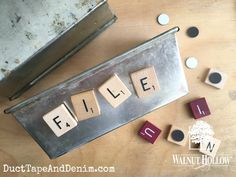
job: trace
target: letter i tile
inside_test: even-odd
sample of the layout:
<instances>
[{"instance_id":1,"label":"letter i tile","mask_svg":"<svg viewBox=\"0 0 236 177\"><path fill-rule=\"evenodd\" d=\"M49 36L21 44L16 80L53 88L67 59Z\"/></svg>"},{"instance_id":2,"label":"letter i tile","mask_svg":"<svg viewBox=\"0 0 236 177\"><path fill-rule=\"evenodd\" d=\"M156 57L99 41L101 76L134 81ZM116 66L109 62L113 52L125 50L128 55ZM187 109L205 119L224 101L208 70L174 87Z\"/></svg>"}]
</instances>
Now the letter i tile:
<instances>
[{"instance_id":1,"label":"letter i tile","mask_svg":"<svg viewBox=\"0 0 236 177\"><path fill-rule=\"evenodd\" d=\"M97 100L94 90L90 90L88 91L82 92L71 96L71 100L78 118L80 120L84 120L90 118L95 117L100 115L100 107Z\"/></svg>"}]
</instances>

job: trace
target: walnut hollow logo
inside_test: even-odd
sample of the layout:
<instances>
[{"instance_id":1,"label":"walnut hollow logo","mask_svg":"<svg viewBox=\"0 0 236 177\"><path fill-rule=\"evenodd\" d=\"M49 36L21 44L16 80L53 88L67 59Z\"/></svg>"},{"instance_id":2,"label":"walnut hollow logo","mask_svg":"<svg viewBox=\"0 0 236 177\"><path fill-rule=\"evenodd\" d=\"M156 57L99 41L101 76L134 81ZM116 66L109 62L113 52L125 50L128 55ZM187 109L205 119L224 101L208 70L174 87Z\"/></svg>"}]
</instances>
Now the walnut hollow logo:
<instances>
[{"instance_id":1,"label":"walnut hollow logo","mask_svg":"<svg viewBox=\"0 0 236 177\"><path fill-rule=\"evenodd\" d=\"M204 143L211 142L207 144L209 145L207 146L211 153L213 150L215 145L214 145L211 143L213 139L214 133L212 126L207 123L203 121L196 121L196 123L191 127L189 127L189 150L203 150L203 147Z\"/></svg>"},{"instance_id":2,"label":"walnut hollow logo","mask_svg":"<svg viewBox=\"0 0 236 177\"><path fill-rule=\"evenodd\" d=\"M228 166L232 157L233 156L225 154L221 155L216 155L221 143L222 142L218 139L214 137L215 134L211 125L203 121L197 121L194 125L189 127L188 137L189 141L189 147L188 147L190 151L198 151L202 153L202 154L197 153L195 154L173 154L172 156L173 162L175 165L184 166L190 166L196 169L202 168L203 169L209 169L211 165L212 166Z\"/></svg>"}]
</instances>

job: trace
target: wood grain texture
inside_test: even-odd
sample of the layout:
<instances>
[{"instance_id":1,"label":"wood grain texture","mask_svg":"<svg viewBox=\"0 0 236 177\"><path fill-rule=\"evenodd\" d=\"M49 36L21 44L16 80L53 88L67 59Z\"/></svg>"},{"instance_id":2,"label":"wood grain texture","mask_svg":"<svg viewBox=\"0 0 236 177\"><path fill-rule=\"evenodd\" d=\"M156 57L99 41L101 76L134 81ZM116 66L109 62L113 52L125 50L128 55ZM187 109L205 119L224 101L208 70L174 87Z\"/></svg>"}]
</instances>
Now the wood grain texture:
<instances>
[{"instance_id":1,"label":"wood grain texture","mask_svg":"<svg viewBox=\"0 0 236 177\"><path fill-rule=\"evenodd\" d=\"M174 126L176 125L171 125L171 126L167 139L169 141L172 143L174 143L181 146L185 146L187 142L188 138L188 130L185 130L179 127ZM177 141L173 138L172 134L175 130L176 132L176 130L182 132L183 134L183 139L179 141Z\"/></svg>"},{"instance_id":2,"label":"wood grain texture","mask_svg":"<svg viewBox=\"0 0 236 177\"><path fill-rule=\"evenodd\" d=\"M205 80L205 83L219 89L223 89L224 87L225 82L226 84L227 79L227 75L218 70L217 70L213 68L212 67L209 71L207 76ZM216 73L220 74L221 78L221 81L218 83L214 82L213 84L210 79L211 74L215 74Z\"/></svg>"},{"instance_id":3,"label":"wood grain texture","mask_svg":"<svg viewBox=\"0 0 236 177\"><path fill-rule=\"evenodd\" d=\"M4 98L0 99L0 106L1 110L0 117L0 176L21 177L36 176L31 173L3 173L2 164L16 165L27 164L42 166L50 164L55 165L64 164L94 166L114 166L116 173L90 173L78 174L72 173L62 174L54 173L50 174L46 173L41 174L42 177L51 176L63 177L86 176L105 176L154 177L177 176L188 177L206 177L210 176L219 177L236 177L236 152L235 148L236 142L236 31L236 0L206 0L202 1L192 0L178 0L174 1L160 0L109 0L110 5L118 17L118 21L110 28L103 33L70 59L50 74L19 99L11 102ZM92 67L149 39L174 26L179 26L181 30L177 34L182 60L190 56L196 57L200 63L196 69L190 70L184 67L190 91L188 95L172 103L97 139L54 160L50 160L28 133L23 129L11 115L4 115L3 110L8 107L59 83ZM212 114L208 117L202 119L213 126L216 137L222 141L218 153L227 153L233 156L230 167L212 167L206 171L192 168L173 166L172 153L189 153L188 148L173 145L166 140L169 130L169 125L173 124L180 127L187 127L195 122L185 104L198 97L206 97ZM138 136L137 132L146 119L164 130L154 145L148 143ZM224 87L221 91L203 83L209 68L216 68L227 74L228 78ZM166 26L157 25L156 17L163 12L169 15L170 23ZM198 37L193 39L186 36L186 29L191 26L197 26L200 32Z\"/></svg>"}]
</instances>

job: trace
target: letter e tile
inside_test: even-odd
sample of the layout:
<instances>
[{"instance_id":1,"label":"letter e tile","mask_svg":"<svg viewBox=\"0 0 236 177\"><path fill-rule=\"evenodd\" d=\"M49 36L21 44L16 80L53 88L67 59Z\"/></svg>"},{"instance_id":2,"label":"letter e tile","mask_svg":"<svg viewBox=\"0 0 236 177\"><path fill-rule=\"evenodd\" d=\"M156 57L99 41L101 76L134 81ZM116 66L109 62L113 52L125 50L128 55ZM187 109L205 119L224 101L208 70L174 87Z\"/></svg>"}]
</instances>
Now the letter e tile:
<instances>
[{"instance_id":1,"label":"letter e tile","mask_svg":"<svg viewBox=\"0 0 236 177\"><path fill-rule=\"evenodd\" d=\"M151 67L145 68L135 72L131 73L131 78L135 89L138 96L138 97L142 98L150 95L158 91L160 88L157 77L155 70L155 69L152 65Z\"/></svg>"}]
</instances>

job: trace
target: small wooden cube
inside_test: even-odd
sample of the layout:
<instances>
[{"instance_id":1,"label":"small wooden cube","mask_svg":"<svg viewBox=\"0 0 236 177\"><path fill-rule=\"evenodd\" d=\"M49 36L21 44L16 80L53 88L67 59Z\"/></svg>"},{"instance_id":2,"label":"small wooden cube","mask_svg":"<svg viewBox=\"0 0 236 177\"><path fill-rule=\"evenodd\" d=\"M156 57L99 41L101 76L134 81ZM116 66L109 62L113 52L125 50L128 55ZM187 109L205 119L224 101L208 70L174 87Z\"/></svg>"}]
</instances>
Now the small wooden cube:
<instances>
[{"instance_id":1,"label":"small wooden cube","mask_svg":"<svg viewBox=\"0 0 236 177\"><path fill-rule=\"evenodd\" d=\"M211 114L211 113L205 98L201 98L197 99L189 103L189 105L195 119L201 118L207 116Z\"/></svg>"},{"instance_id":2,"label":"small wooden cube","mask_svg":"<svg viewBox=\"0 0 236 177\"><path fill-rule=\"evenodd\" d=\"M43 118L44 120L55 134L58 137L62 136L64 134L73 128L77 126L77 119L76 117L66 104L67 103L64 103L59 106L43 116Z\"/></svg>"},{"instance_id":3,"label":"small wooden cube","mask_svg":"<svg viewBox=\"0 0 236 177\"><path fill-rule=\"evenodd\" d=\"M210 139L212 140L203 140L203 141L200 145L200 152L207 155L212 157L214 158L218 150L221 143L221 141L215 138Z\"/></svg>"},{"instance_id":4,"label":"small wooden cube","mask_svg":"<svg viewBox=\"0 0 236 177\"><path fill-rule=\"evenodd\" d=\"M223 89L224 86L227 79L227 75L220 71L216 69L210 69L207 76L205 80L205 83L219 89Z\"/></svg>"},{"instance_id":5,"label":"small wooden cube","mask_svg":"<svg viewBox=\"0 0 236 177\"><path fill-rule=\"evenodd\" d=\"M157 77L155 70L155 69L152 65L151 67L145 68L135 72L131 73L131 77L132 81L133 84L137 94L139 98L142 98L153 94L157 92L160 88Z\"/></svg>"},{"instance_id":6,"label":"small wooden cube","mask_svg":"<svg viewBox=\"0 0 236 177\"><path fill-rule=\"evenodd\" d=\"M76 113L79 120L85 120L89 118L95 117L100 115L100 107L97 100L94 90L90 90L88 91L82 92L75 95L71 96L71 100L74 107L75 113Z\"/></svg>"},{"instance_id":7,"label":"small wooden cube","mask_svg":"<svg viewBox=\"0 0 236 177\"><path fill-rule=\"evenodd\" d=\"M99 91L111 105L115 108L117 107L123 102L130 96L131 96L131 93L125 85L115 73L110 79L109 79L102 85L98 88Z\"/></svg>"},{"instance_id":8,"label":"small wooden cube","mask_svg":"<svg viewBox=\"0 0 236 177\"><path fill-rule=\"evenodd\" d=\"M184 129L177 127L173 125L172 125L170 130L168 136L167 140L178 145L185 146L188 138L188 131L184 130Z\"/></svg>"},{"instance_id":9,"label":"small wooden cube","mask_svg":"<svg viewBox=\"0 0 236 177\"><path fill-rule=\"evenodd\" d=\"M146 121L139 131L139 133L138 134L143 138L153 144L154 144L155 141L160 134L161 132L161 130L157 127L148 121Z\"/></svg>"}]
</instances>

